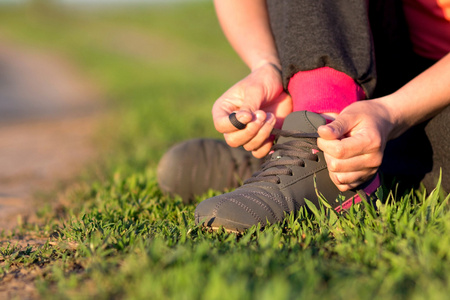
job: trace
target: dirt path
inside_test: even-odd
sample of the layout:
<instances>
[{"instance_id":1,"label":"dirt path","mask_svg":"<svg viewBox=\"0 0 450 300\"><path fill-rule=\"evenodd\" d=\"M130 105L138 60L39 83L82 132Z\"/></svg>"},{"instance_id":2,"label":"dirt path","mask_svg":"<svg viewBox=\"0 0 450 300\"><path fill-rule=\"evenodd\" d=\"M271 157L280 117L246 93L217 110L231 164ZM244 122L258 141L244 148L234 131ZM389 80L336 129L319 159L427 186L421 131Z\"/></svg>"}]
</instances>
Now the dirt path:
<instances>
[{"instance_id":1,"label":"dirt path","mask_svg":"<svg viewBox=\"0 0 450 300\"><path fill-rule=\"evenodd\" d=\"M12 229L17 223L19 215L22 219L34 213L40 205L34 196L39 191L54 189L57 184L74 177L94 156L92 138L100 111L99 93L76 69L65 60L58 56L34 49L28 49L3 41L0 37L0 231Z\"/></svg>"},{"instance_id":2,"label":"dirt path","mask_svg":"<svg viewBox=\"0 0 450 300\"><path fill-rule=\"evenodd\" d=\"M34 49L28 49L3 40L0 36L0 231L8 231L16 226L19 219L24 220L33 215L42 204L54 202L56 197L37 200L36 193L55 190L58 185L73 178L95 157L92 139L101 116L102 106L100 93L67 61L56 55ZM34 270L16 268L0 278L0 299L38 299L34 281L38 269ZM23 247L27 245L42 245L46 240L30 238L10 241Z\"/></svg>"}]
</instances>

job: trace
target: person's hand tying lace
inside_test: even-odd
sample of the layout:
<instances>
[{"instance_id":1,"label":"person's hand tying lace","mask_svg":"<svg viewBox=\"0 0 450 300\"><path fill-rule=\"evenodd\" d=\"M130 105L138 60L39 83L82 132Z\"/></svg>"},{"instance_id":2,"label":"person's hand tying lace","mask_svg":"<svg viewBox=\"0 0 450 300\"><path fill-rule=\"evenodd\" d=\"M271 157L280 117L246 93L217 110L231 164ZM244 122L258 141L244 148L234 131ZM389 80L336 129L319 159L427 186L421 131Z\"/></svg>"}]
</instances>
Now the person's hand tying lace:
<instances>
[{"instance_id":1,"label":"person's hand tying lace","mask_svg":"<svg viewBox=\"0 0 450 300\"><path fill-rule=\"evenodd\" d=\"M286 116L292 112L292 102L290 96L283 91L280 72L271 64L265 64L251 73L224 93L215 103L212 110L213 119L216 130L223 133L227 144L233 147L243 146L247 151L251 151L254 156L258 158L264 157L269 152L272 145L272 141L270 137L271 132L274 127L280 128ZM236 119L241 123L246 124L245 129L239 130L230 122L229 115L236 111Z\"/></svg>"},{"instance_id":2,"label":"person's hand tying lace","mask_svg":"<svg viewBox=\"0 0 450 300\"><path fill-rule=\"evenodd\" d=\"M377 172L378 168L381 164L385 147L390 133L393 127L390 116L386 108L375 100L361 101L351 104L342 111L333 122L318 128L318 133L320 137L317 142L318 146L324 153L331 179L341 191L346 191L355 188L369 179Z\"/></svg>"}]
</instances>

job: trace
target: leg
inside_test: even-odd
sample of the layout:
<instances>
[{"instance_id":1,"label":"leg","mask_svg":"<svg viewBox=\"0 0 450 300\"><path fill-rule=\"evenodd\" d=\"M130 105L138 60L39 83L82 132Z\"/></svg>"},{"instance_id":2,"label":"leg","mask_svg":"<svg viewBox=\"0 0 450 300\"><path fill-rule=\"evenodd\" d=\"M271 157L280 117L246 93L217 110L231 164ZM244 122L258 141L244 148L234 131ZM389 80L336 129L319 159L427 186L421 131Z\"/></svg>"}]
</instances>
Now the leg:
<instances>
[{"instance_id":1,"label":"leg","mask_svg":"<svg viewBox=\"0 0 450 300\"><path fill-rule=\"evenodd\" d=\"M272 28L283 69L283 80L286 90L290 79L298 72L317 69L324 67L329 67L346 74L362 86L367 96L371 95L375 87L376 78L373 48L368 17L368 9L365 1L351 1L345 0L329 1L319 0L315 1L275 0L267 0Z\"/></svg>"},{"instance_id":2,"label":"leg","mask_svg":"<svg viewBox=\"0 0 450 300\"><path fill-rule=\"evenodd\" d=\"M422 181L428 192L435 188L442 167L442 186L445 191L450 191L450 116L450 107L446 107L439 115L428 121L412 128L400 137L394 140L389 142L386 148L384 160L380 168L386 179L386 183L398 185L400 192L407 191L412 188L418 188Z\"/></svg>"},{"instance_id":3,"label":"leg","mask_svg":"<svg viewBox=\"0 0 450 300\"><path fill-rule=\"evenodd\" d=\"M441 168L442 168L442 186L446 192L450 192L450 107L448 107L434 118L426 125L425 130L426 133L430 142L433 153L432 157L433 163L432 169L425 176L423 182L428 191L430 191L434 188L439 177Z\"/></svg>"}]
</instances>

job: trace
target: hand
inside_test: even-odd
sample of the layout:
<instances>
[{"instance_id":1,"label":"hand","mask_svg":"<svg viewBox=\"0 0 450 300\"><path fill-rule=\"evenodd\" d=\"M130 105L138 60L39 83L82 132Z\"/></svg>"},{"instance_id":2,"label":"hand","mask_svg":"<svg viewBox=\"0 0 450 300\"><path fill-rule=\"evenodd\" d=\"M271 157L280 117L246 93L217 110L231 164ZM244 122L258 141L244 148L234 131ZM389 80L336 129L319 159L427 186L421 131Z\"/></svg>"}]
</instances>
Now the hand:
<instances>
[{"instance_id":1,"label":"hand","mask_svg":"<svg viewBox=\"0 0 450 300\"><path fill-rule=\"evenodd\" d=\"M391 115L386 107L379 101L373 100L355 102L344 109L332 123L318 127L318 146L324 153L330 175L330 177L340 191L346 191L355 188L369 179L375 174L381 164L385 147L388 139L394 127Z\"/></svg>"},{"instance_id":2,"label":"hand","mask_svg":"<svg viewBox=\"0 0 450 300\"><path fill-rule=\"evenodd\" d=\"M225 139L228 144L233 147L237 147L243 145L247 151L251 151L254 156L258 158L264 157L270 150L273 141L269 137L274 126L280 128L286 116L292 112L292 102L290 96L283 91L281 76L278 70L271 64L265 64L254 71L223 94L215 103L212 110L213 119L216 130L224 134ZM229 121L229 116L232 112L236 112L237 119L242 123L247 125L245 129L241 130L236 129Z\"/></svg>"}]
</instances>

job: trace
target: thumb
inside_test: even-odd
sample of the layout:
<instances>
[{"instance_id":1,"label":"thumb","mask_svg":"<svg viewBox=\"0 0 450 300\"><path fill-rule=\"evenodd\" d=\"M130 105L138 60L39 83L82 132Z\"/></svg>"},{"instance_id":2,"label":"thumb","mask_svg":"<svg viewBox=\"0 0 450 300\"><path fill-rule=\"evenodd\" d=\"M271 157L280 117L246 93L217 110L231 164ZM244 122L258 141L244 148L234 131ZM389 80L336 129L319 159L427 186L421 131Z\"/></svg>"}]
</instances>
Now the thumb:
<instances>
[{"instance_id":1,"label":"thumb","mask_svg":"<svg viewBox=\"0 0 450 300\"><path fill-rule=\"evenodd\" d=\"M347 117L348 116L344 114L342 115L338 115L335 120L330 123L326 125L323 125L318 128L318 133L320 137L326 140L340 139L341 138L345 136L350 130L352 126L351 125L351 120Z\"/></svg>"}]
</instances>

